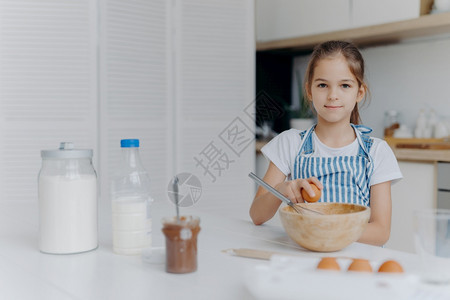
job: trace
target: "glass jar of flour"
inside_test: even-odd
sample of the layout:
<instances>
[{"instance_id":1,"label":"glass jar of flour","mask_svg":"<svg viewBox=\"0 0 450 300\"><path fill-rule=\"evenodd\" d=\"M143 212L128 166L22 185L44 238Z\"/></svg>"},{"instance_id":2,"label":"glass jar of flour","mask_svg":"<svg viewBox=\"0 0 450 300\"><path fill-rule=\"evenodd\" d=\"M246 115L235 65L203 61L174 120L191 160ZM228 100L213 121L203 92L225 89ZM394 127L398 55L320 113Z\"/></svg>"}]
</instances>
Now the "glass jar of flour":
<instances>
[{"instance_id":1,"label":"glass jar of flour","mask_svg":"<svg viewBox=\"0 0 450 300\"><path fill-rule=\"evenodd\" d=\"M45 253L63 254L79 253L95 249L98 245L97 228L97 178L92 162L93 151L89 149L74 149L74 144L69 142L63 142L57 150L41 150L42 165L38 178L39 212L39 250Z\"/></svg>"}]
</instances>

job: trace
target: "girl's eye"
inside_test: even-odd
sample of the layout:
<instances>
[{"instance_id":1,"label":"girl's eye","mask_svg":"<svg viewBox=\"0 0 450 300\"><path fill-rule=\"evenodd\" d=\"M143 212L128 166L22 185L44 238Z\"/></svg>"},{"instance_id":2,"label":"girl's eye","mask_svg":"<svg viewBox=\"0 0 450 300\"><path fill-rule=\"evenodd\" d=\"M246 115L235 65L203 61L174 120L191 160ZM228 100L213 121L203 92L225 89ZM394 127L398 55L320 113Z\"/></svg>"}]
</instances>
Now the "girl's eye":
<instances>
[{"instance_id":1,"label":"girl's eye","mask_svg":"<svg viewBox=\"0 0 450 300\"><path fill-rule=\"evenodd\" d=\"M317 87L321 88L325 88L327 85L325 83L321 83L317 85L319 86Z\"/></svg>"},{"instance_id":2,"label":"girl's eye","mask_svg":"<svg viewBox=\"0 0 450 300\"><path fill-rule=\"evenodd\" d=\"M346 89L352 87L348 84L342 84L342 87Z\"/></svg>"}]
</instances>

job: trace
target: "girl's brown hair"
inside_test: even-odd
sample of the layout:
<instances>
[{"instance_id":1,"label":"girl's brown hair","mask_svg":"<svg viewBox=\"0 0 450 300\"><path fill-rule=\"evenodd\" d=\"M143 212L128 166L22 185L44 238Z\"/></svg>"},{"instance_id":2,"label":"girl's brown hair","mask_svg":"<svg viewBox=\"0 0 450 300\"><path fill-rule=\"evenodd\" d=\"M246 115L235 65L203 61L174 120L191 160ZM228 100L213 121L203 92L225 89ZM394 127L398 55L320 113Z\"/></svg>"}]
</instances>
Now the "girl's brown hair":
<instances>
[{"instance_id":1,"label":"girl's brown hair","mask_svg":"<svg viewBox=\"0 0 450 300\"><path fill-rule=\"evenodd\" d=\"M320 60L341 54L343 55L347 62L350 70L355 77L358 83L358 87L362 86L365 90L367 95L369 91L364 79L364 60L360 52L354 44L343 41L328 41L316 46L313 51L308 65L306 71L304 83L304 87L306 95L310 95L311 86L315 68ZM361 120L357 104L354 108L351 115L350 122L354 124L360 124Z\"/></svg>"}]
</instances>

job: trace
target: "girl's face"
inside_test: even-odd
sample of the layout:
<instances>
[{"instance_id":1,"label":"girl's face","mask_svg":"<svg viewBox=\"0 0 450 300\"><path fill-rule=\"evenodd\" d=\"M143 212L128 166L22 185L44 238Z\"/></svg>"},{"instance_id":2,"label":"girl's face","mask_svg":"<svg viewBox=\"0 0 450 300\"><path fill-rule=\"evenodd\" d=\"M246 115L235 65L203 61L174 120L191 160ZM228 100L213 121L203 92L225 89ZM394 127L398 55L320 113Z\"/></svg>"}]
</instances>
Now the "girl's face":
<instances>
[{"instance_id":1,"label":"girl's face","mask_svg":"<svg viewBox=\"0 0 450 300\"><path fill-rule=\"evenodd\" d=\"M310 100L312 100L314 107L317 112L319 122L337 123L342 122L349 123L352 111L356 104L362 100L366 91L363 86L360 87L356 78L351 71L346 60L342 55L337 55L329 58L321 59L317 64L314 70L314 75L311 83L308 83L309 89L307 93Z\"/></svg>"}]
</instances>

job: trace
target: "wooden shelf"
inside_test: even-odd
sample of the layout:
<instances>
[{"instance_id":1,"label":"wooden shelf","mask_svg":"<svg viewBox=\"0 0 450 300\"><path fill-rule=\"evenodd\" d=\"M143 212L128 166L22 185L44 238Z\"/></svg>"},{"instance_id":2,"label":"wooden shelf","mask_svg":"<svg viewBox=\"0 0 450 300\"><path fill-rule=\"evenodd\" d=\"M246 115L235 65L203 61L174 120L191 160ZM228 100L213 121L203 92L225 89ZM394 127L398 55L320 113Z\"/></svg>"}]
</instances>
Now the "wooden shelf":
<instances>
[{"instance_id":1,"label":"wooden shelf","mask_svg":"<svg viewBox=\"0 0 450 300\"><path fill-rule=\"evenodd\" d=\"M411 145L412 148L417 148L419 147L414 147L414 145L420 146L421 145L440 145L449 142L444 138L400 138L388 137L384 137L384 140L388 143L391 148L396 148L398 144L399 145ZM402 148L406 148L404 147L399 147Z\"/></svg>"},{"instance_id":2,"label":"wooden shelf","mask_svg":"<svg viewBox=\"0 0 450 300\"><path fill-rule=\"evenodd\" d=\"M437 14L426 15L413 19L383 24L350 29L305 36L265 42L256 42L256 51L282 50L295 51L309 51L317 44L329 40L343 40L350 41L359 46L366 46L387 43L395 43L402 40L446 33L450 33L450 12Z\"/></svg>"},{"instance_id":3,"label":"wooden shelf","mask_svg":"<svg viewBox=\"0 0 450 300\"><path fill-rule=\"evenodd\" d=\"M450 150L431 150L409 149L402 149L396 148L393 152L398 160L403 161L408 161L431 162L436 162L441 161L446 162L450 162Z\"/></svg>"},{"instance_id":4,"label":"wooden shelf","mask_svg":"<svg viewBox=\"0 0 450 300\"><path fill-rule=\"evenodd\" d=\"M412 138L399 138L385 137L384 140L389 144L398 160L407 161L435 162L440 161L450 161L450 142L445 138L440 139L432 138L428 139Z\"/></svg>"}]
</instances>

